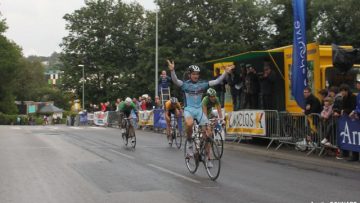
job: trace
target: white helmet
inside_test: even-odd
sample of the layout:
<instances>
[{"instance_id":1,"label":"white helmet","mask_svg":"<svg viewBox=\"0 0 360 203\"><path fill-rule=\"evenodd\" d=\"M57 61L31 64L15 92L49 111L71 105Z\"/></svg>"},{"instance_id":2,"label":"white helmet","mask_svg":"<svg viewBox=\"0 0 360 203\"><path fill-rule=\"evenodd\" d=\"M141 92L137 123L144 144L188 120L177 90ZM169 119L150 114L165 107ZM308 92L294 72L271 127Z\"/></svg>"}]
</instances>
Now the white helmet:
<instances>
[{"instance_id":1,"label":"white helmet","mask_svg":"<svg viewBox=\"0 0 360 203\"><path fill-rule=\"evenodd\" d=\"M190 65L188 68L188 70L190 73L195 72L200 72L200 68L196 65Z\"/></svg>"},{"instance_id":2,"label":"white helmet","mask_svg":"<svg viewBox=\"0 0 360 203\"><path fill-rule=\"evenodd\" d=\"M127 97L125 100L126 103L130 104L132 101L130 97Z\"/></svg>"}]
</instances>

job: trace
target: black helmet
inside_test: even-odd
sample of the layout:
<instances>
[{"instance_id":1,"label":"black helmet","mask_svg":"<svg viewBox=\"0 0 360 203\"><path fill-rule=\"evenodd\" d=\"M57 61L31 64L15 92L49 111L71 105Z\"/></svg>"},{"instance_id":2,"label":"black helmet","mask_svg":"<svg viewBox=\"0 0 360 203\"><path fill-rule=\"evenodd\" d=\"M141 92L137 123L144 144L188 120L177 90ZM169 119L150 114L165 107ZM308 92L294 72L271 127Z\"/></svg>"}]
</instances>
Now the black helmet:
<instances>
[{"instance_id":1,"label":"black helmet","mask_svg":"<svg viewBox=\"0 0 360 203\"><path fill-rule=\"evenodd\" d=\"M196 65L190 65L188 68L188 70L190 73L195 72L200 72L200 68Z\"/></svg>"}]
</instances>

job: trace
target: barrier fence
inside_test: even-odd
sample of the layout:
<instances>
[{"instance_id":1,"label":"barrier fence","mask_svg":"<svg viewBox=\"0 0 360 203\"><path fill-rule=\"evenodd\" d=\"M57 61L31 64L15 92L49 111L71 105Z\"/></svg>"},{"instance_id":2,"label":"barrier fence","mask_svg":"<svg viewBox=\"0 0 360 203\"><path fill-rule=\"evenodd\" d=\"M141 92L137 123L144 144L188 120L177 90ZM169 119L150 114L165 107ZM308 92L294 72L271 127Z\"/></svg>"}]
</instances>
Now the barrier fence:
<instances>
[{"instance_id":1,"label":"barrier fence","mask_svg":"<svg viewBox=\"0 0 360 203\"><path fill-rule=\"evenodd\" d=\"M308 155L316 151L320 151L319 155L323 154L326 149L335 149L339 148L354 151L360 151L360 121L352 119L346 116L335 118L324 119L318 114L305 115L302 113L279 112L275 110L242 110L238 111L230 112L226 115L226 127L227 137L239 142L246 137L255 137L265 139L269 139L270 141L267 147L269 149L272 144L277 144L275 151L284 145L294 145L297 150L304 151L308 151ZM151 127L153 129L166 129L166 123L163 109L156 109L149 111L139 111L139 116L137 124L140 127ZM87 114L87 123L102 126L107 126L118 127L120 118L119 112L108 111L110 112L96 112ZM181 116L178 121L180 131L184 133L183 120ZM82 115L80 123L84 122L85 117ZM321 142L326 138L327 142Z\"/></svg>"}]
</instances>

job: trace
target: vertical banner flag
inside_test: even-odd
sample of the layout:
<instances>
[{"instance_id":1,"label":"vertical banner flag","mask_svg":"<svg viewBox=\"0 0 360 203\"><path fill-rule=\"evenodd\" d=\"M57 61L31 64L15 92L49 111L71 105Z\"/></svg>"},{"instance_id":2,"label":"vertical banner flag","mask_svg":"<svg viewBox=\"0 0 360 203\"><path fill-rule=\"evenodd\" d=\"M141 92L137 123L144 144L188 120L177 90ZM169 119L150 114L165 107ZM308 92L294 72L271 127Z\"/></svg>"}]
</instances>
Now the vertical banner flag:
<instances>
[{"instance_id":1,"label":"vertical banner flag","mask_svg":"<svg viewBox=\"0 0 360 203\"><path fill-rule=\"evenodd\" d=\"M306 41L305 18L305 10L306 0L292 0L293 8L294 29L293 32L293 48L291 76L291 90L294 97L298 105L303 108L305 107L305 101L303 93L304 88L307 86L307 52Z\"/></svg>"}]
</instances>

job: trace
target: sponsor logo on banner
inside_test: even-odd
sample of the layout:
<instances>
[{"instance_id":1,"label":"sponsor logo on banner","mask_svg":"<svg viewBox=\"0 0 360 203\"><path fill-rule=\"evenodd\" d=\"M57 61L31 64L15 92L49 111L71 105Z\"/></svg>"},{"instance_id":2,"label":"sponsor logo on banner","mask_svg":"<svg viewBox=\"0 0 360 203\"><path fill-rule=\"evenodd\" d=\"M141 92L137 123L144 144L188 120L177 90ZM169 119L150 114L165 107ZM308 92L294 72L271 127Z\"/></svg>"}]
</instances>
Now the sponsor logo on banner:
<instances>
[{"instance_id":1,"label":"sponsor logo on banner","mask_svg":"<svg viewBox=\"0 0 360 203\"><path fill-rule=\"evenodd\" d=\"M338 127L339 125L338 132L338 146L342 149L347 150L360 152L360 121L358 120L354 120L350 118L347 116L342 116L338 121Z\"/></svg>"},{"instance_id":2,"label":"sponsor logo on banner","mask_svg":"<svg viewBox=\"0 0 360 203\"><path fill-rule=\"evenodd\" d=\"M104 126L106 123L107 125L107 114L105 112L99 111L98 112L94 112L94 123L95 125Z\"/></svg>"},{"instance_id":3,"label":"sponsor logo on banner","mask_svg":"<svg viewBox=\"0 0 360 203\"><path fill-rule=\"evenodd\" d=\"M139 111L139 125L142 126L146 126L144 125L151 126L155 123L154 122L153 110L149 111Z\"/></svg>"},{"instance_id":4,"label":"sponsor logo on banner","mask_svg":"<svg viewBox=\"0 0 360 203\"><path fill-rule=\"evenodd\" d=\"M227 133L230 134L237 134L241 133L249 135L255 135L266 136L265 112L263 111L256 110L252 111L253 110L249 110L247 111L237 111L229 113L229 118L227 124Z\"/></svg>"}]
</instances>

